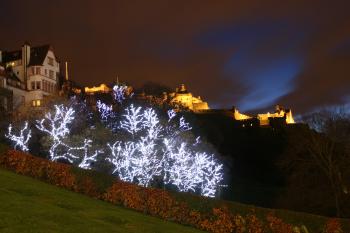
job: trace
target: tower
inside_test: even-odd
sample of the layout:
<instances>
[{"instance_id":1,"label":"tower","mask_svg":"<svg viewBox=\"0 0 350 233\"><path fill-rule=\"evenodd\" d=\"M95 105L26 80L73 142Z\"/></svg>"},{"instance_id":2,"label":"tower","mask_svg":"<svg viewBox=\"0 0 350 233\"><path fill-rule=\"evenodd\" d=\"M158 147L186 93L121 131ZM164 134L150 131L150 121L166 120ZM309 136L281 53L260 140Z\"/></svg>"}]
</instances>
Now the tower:
<instances>
[{"instance_id":1,"label":"tower","mask_svg":"<svg viewBox=\"0 0 350 233\"><path fill-rule=\"evenodd\" d=\"M28 82L27 84L28 76L28 67L30 60L30 53L31 49L29 43L27 42L26 41L22 47L22 60L23 72L23 76L21 78L25 85L25 89L28 89Z\"/></svg>"},{"instance_id":2,"label":"tower","mask_svg":"<svg viewBox=\"0 0 350 233\"><path fill-rule=\"evenodd\" d=\"M68 67L68 63L66 60L65 65L65 80L68 81L69 80Z\"/></svg>"}]
</instances>

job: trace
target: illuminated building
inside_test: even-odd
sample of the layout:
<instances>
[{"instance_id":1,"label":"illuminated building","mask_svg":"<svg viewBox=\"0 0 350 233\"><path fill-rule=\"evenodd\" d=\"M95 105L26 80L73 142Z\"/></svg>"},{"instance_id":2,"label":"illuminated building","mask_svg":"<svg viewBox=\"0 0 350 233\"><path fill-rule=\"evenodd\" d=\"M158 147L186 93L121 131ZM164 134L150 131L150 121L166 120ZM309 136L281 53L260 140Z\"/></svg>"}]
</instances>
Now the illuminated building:
<instances>
[{"instance_id":1,"label":"illuminated building","mask_svg":"<svg viewBox=\"0 0 350 233\"><path fill-rule=\"evenodd\" d=\"M118 77L117 80L114 84L110 85L104 84L103 83L98 86L88 87L84 87L85 99L86 99L88 104L92 106L96 106L96 104L97 100L101 100L102 102L110 104L113 103L114 99L115 91L117 91L112 88L117 86L122 87L123 87L123 91L126 96L130 96L132 94L133 90L131 86L124 84L119 83Z\"/></svg>"},{"instance_id":2,"label":"illuminated building","mask_svg":"<svg viewBox=\"0 0 350 233\"><path fill-rule=\"evenodd\" d=\"M9 51L0 51L0 65L5 73L5 82L4 86L13 93L13 108L15 109L20 106L25 104L29 104L35 107L41 106L43 99L47 96L57 93L58 78L60 74L60 64L53 51L52 46L48 45L32 47L27 43L25 43L20 50L8 52Z\"/></svg>"},{"instance_id":3,"label":"illuminated building","mask_svg":"<svg viewBox=\"0 0 350 233\"><path fill-rule=\"evenodd\" d=\"M276 105L274 113L270 113L258 114L254 117L242 114L235 108L233 108L233 118L236 120L241 121L245 121L253 119L257 119L259 122L259 126L264 126L271 125L271 121L279 119L282 119L287 124L294 124L295 122L292 115L292 111L289 109L285 109L282 107L278 105ZM249 122L248 125L249 127Z\"/></svg>"},{"instance_id":4,"label":"illuminated building","mask_svg":"<svg viewBox=\"0 0 350 233\"><path fill-rule=\"evenodd\" d=\"M3 69L0 69L0 110L2 113L6 113L12 111L13 107L13 92L7 88L7 82L6 74Z\"/></svg>"},{"instance_id":5,"label":"illuminated building","mask_svg":"<svg viewBox=\"0 0 350 233\"><path fill-rule=\"evenodd\" d=\"M207 102L202 101L201 96L195 97L191 94L193 93L188 92L184 84L181 84L179 89L178 87L175 92L171 93L168 95L165 94L165 99L169 99L171 104L175 105L176 106L181 106L189 109L195 112L206 110L210 110Z\"/></svg>"},{"instance_id":6,"label":"illuminated building","mask_svg":"<svg viewBox=\"0 0 350 233\"><path fill-rule=\"evenodd\" d=\"M87 87L84 88L85 92L85 94L92 95L98 93L108 93L112 92L112 88L110 88L105 84L100 84L99 86Z\"/></svg>"}]
</instances>

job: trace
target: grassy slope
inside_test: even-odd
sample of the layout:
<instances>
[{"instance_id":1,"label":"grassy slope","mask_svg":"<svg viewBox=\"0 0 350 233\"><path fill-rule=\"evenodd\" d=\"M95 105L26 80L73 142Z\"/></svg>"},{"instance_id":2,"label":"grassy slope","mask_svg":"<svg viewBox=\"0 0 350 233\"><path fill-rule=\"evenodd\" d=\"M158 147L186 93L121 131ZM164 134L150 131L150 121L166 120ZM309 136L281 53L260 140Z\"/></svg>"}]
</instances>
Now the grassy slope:
<instances>
[{"instance_id":1,"label":"grassy slope","mask_svg":"<svg viewBox=\"0 0 350 233\"><path fill-rule=\"evenodd\" d=\"M154 233L161 232L165 232L169 233L174 232L193 233L201 231L188 227L165 221L116 206L78 194L58 188L54 186L38 181L28 177L18 175L0 168L0 232L43 232L47 233L54 232L119 232L123 233L140 232L150 232Z\"/></svg>"}]
</instances>

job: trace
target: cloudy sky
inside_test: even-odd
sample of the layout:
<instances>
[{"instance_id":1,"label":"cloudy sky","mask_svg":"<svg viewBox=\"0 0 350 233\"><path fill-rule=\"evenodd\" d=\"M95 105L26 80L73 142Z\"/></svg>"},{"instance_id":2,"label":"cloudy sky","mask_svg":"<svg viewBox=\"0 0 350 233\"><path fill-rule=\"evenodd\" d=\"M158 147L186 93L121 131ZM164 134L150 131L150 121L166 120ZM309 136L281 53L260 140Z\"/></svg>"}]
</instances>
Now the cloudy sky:
<instances>
[{"instance_id":1,"label":"cloudy sky","mask_svg":"<svg viewBox=\"0 0 350 233\"><path fill-rule=\"evenodd\" d=\"M300 1L295 0L275 1L213 1L197 0L175 1L85 0L22 0L0 0L0 50L15 50L28 40L32 46L48 43L52 44L60 60L70 62L71 78L83 85L91 85L115 80L118 74L120 80L128 82L136 86L147 81L159 82L174 88L181 83L185 83L194 94L202 96L214 108L228 108L234 105L243 111L270 109L277 103L292 108L294 112L301 113L329 104L342 104L350 100L350 1L324 1L320 0Z\"/></svg>"}]
</instances>

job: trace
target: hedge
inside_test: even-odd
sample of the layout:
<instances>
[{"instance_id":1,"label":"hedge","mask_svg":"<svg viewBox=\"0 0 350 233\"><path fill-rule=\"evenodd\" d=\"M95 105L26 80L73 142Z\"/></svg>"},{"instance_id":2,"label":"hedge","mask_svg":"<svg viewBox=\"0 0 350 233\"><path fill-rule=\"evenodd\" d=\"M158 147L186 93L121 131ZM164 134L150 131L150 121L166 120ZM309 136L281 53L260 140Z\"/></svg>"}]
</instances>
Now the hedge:
<instances>
[{"instance_id":1,"label":"hedge","mask_svg":"<svg viewBox=\"0 0 350 233\"><path fill-rule=\"evenodd\" d=\"M294 226L285 222L281 219L277 217L271 212L262 218L257 216L253 210L244 216L240 214L234 214L226 204L219 204L212 206L216 202L209 198L201 197L196 197L192 200L200 199L202 203L211 203L210 210L202 211L198 208L194 208L186 201L182 200L171 192L166 190L153 188L146 188L118 180L111 176L94 171L84 170L65 164L53 162L18 151L12 150L7 150L0 155L0 166L20 174L33 177L57 186L70 190L88 195L94 198L103 200L111 203L129 208L137 211L164 219L195 227L199 229L215 233L242 232L253 233L264 233L262 232L280 233L309 232L305 226ZM319 232L326 233L342 233L340 221L336 219L329 219ZM191 196L189 193L184 195Z\"/></svg>"}]
</instances>

